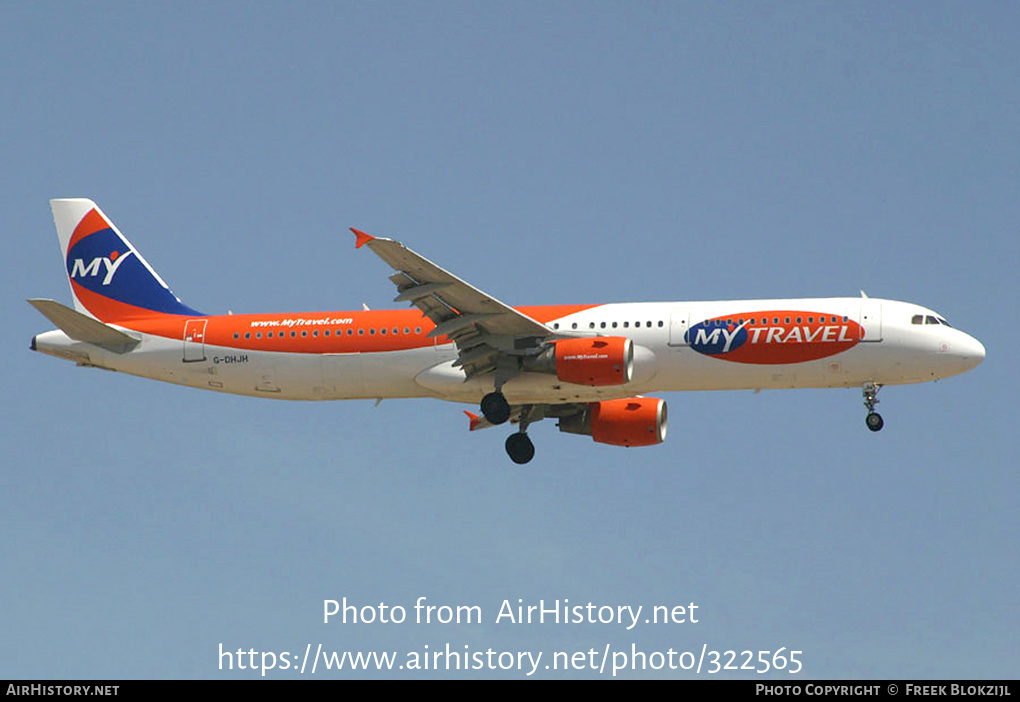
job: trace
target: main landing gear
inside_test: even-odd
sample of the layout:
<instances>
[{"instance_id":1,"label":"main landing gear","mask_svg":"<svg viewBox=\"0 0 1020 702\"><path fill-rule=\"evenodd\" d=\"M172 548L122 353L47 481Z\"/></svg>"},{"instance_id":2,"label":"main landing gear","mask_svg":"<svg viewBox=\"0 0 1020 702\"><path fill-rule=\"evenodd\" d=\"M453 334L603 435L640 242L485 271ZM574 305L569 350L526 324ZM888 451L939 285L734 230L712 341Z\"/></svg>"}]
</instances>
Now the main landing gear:
<instances>
[{"instance_id":1,"label":"main landing gear","mask_svg":"<svg viewBox=\"0 0 1020 702\"><path fill-rule=\"evenodd\" d=\"M503 393L497 390L484 396L480 404L480 408L487 421L494 425L504 424L510 417L511 408Z\"/></svg>"},{"instance_id":2,"label":"main landing gear","mask_svg":"<svg viewBox=\"0 0 1020 702\"><path fill-rule=\"evenodd\" d=\"M531 461L535 453L535 447L529 436L523 430L510 435L507 439L505 444L506 450L509 456L514 463L522 465Z\"/></svg>"},{"instance_id":3,"label":"main landing gear","mask_svg":"<svg viewBox=\"0 0 1020 702\"><path fill-rule=\"evenodd\" d=\"M519 427L518 431L510 435L505 442L505 446L507 453L513 462L520 465L526 464L532 460L535 454L535 446L526 432L531 422L541 420L543 414L542 410L532 405L525 405L520 407L520 416L517 420ZM480 409L486 420L493 425L505 424L511 418L512 408L497 383L497 389L493 392L486 394L481 400Z\"/></svg>"},{"instance_id":4,"label":"main landing gear","mask_svg":"<svg viewBox=\"0 0 1020 702\"><path fill-rule=\"evenodd\" d=\"M862 389L864 398L864 404L868 411L866 418L866 425L871 431L876 432L882 429L884 425L884 421L880 415L874 411L875 406L878 402L877 395L881 385L871 382L863 383Z\"/></svg>"},{"instance_id":5,"label":"main landing gear","mask_svg":"<svg viewBox=\"0 0 1020 702\"><path fill-rule=\"evenodd\" d=\"M510 435L507 439L505 445L507 453L513 462L519 465L525 464L531 461L535 454L534 444L526 432L528 427L533 421L537 421L542 418L542 411L531 405L523 405L521 409L518 424L519 428L517 432Z\"/></svg>"}]
</instances>

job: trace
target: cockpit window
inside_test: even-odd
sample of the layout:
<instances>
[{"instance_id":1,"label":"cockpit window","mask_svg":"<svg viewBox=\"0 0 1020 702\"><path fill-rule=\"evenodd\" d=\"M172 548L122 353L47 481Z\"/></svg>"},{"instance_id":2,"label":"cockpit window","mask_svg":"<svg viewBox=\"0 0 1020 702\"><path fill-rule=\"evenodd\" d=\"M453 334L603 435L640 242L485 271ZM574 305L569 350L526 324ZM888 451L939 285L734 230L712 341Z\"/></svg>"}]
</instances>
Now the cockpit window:
<instances>
[{"instance_id":1,"label":"cockpit window","mask_svg":"<svg viewBox=\"0 0 1020 702\"><path fill-rule=\"evenodd\" d=\"M952 327L944 318L933 315L913 315L910 322L915 325L919 325L923 324L928 325L944 325L948 327Z\"/></svg>"}]
</instances>

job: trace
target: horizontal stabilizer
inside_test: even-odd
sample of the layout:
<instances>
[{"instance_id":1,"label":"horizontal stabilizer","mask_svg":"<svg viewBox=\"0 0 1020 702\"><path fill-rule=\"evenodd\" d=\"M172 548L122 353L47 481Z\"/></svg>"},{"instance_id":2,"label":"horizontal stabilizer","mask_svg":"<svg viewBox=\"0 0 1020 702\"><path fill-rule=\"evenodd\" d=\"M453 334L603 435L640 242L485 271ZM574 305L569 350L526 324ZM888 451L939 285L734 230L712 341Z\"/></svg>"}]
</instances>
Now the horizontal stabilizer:
<instances>
[{"instance_id":1,"label":"horizontal stabilizer","mask_svg":"<svg viewBox=\"0 0 1020 702\"><path fill-rule=\"evenodd\" d=\"M29 299L28 302L73 340L92 344L116 353L126 353L139 344L140 340L53 300L47 299Z\"/></svg>"}]
</instances>

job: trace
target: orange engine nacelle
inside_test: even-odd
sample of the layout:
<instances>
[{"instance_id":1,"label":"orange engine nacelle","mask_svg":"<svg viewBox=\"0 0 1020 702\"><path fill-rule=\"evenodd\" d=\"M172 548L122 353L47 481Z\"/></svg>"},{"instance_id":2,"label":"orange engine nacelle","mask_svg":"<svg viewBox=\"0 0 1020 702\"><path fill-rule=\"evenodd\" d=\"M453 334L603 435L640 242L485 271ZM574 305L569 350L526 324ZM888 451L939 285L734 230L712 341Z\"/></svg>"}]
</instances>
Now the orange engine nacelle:
<instances>
[{"instance_id":1,"label":"orange engine nacelle","mask_svg":"<svg viewBox=\"0 0 1020 702\"><path fill-rule=\"evenodd\" d=\"M591 407L591 434L594 441L607 444L622 446L646 446L658 444L665 440L667 429L667 411L665 401L657 398L629 398L595 403Z\"/></svg>"},{"instance_id":2,"label":"orange engine nacelle","mask_svg":"<svg viewBox=\"0 0 1020 702\"><path fill-rule=\"evenodd\" d=\"M560 431L593 436L593 441L620 446L648 446L658 444L665 440L667 429L667 410L665 401L657 398L636 397L592 403L582 412L562 417L558 425Z\"/></svg>"},{"instance_id":3,"label":"orange engine nacelle","mask_svg":"<svg viewBox=\"0 0 1020 702\"><path fill-rule=\"evenodd\" d=\"M597 337L587 338L563 339L555 342L555 373L561 381L582 385L597 386L621 385L630 381L633 374L634 359L633 342L626 337Z\"/></svg>"}]
</instances>

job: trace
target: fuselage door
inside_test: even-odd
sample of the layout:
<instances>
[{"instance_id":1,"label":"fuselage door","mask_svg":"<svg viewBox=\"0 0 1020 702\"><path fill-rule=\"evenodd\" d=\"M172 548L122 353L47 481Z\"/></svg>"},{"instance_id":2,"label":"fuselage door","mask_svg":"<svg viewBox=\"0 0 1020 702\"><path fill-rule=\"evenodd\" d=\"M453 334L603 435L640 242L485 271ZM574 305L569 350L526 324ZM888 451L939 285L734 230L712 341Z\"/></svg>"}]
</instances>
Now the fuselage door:
<instances>
[{"instance_id":1,"label":"fuselage door","mask_svg":"<svg viewBox=\"0 0 1020 702\"><path fill-rule=\"evenodd\" d=\"M200 319L198 320L188 320L185 327L184 338L183 361L188 362L205 361L204 349L205 335L207 320Z\"/></svg>"},{"instance_id":2,"label":"fuselage door","mask_svg":"<svg viewBox=\"0 0 1020 702\"><path fill-rule=\"evenodd\" d=\"M688 346L687 333L689 329L690 319L690 314L689 309L676 309L671 312L669 325L669 346Z\"/></svg>"},{"instance_id":3,"label":"fuselage door","mask_svg":"<svg viewBox=\"0 0 1020 702\"><path fill-rule=\"evenodd\" d=\"M860 318L861 332L861 341L866 342L878 342L882 340L882 325L881 304L878 300L865 299L861 301L861 314Z\"/></svg>"}]
</instances>

